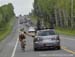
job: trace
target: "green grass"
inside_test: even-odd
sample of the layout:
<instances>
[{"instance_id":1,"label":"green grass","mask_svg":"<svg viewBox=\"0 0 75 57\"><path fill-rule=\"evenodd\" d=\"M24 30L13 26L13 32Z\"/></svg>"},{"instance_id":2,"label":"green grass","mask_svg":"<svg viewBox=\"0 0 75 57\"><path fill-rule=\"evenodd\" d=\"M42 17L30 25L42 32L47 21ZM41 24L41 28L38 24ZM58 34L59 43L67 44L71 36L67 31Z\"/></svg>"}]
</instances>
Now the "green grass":
<instances>
[{"instance_id":1,"label":"green grass","mask_svg":"<svg viewBox=\"0 0 75 57\"><path fill-rule=\"evenodd\" d=\"M75 29L63 28L56 28L56 32L60 34L69 35L75 36Z\"/></svg>"},{"instance_id":2,"label":"green grass","mask_svg":"<svg viewBox=\"0 0 75 57\"><path fill-rule=\"evenodd\" d=\"M8 29L0 32L0 41L4 39L9 32L11 31L9 27Z\"/></svg>"},{"instance_id":3,"label":"green grass","mask_svg":"<svg viewBox=\"0 0 75 57\"><path fill-rule=\"evenodd\" d=\"M0 41L4 39L9 33L11 33L13 26L15 19L13 19L15 18L11 19L9 23L4 27L5 29L1 31L0 32Z\"/></svg>"}]
</instances>

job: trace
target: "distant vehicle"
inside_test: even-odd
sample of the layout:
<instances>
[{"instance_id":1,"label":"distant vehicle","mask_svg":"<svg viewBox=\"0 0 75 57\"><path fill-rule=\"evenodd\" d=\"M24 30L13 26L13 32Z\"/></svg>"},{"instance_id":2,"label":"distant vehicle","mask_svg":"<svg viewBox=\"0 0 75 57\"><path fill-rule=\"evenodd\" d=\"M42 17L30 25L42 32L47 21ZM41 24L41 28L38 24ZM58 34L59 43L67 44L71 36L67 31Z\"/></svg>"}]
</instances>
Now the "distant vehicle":
<instances>
[{"instance_id":1,"label":"distant vehicle","mask_svg":"<svg viewBox=\"0 0 75 57\"><path fill-rule=\"evenodd\" d=\"M35 35L35 28L31 26L32 27L29 27L28 33L33 36Z\"/></svg>"},{"instance_id":2,"label":"distant vehicle","mask_svg":"<svg viewBox=\"0 0 75 57\"><path fill-rule=\"evenodd\" d=\"M30 24L28 22L24 24L27 25L25 26L30 27Z\"/></svg>"},{"instance_id":3,"label":"distant vehicle","mask_svg":"<svg viewBox=\"0 0 75 57\"><path fill-rule=\"evenodd\" d=\"M49 48L53 48L60 49L60 40L59 35L56 34L54 30L55 29L47 29L45 30L41 30L37 31L36 35L34 39L34 50L42 49Z\"/></svg>"},{"instance_id":4,"label":"distant vehicle","mask_svg":"<svg viewBox=\"0 0 75 57\"><path fill-rule=\"evenodd\" d=\"M27 23L27 21L28 20L24 19L24 23Z\"/></svg>"},{"instance_id":5,"label":"distant vehicle","mask_svg":"<svg viewBox=\"0 0 75 57\"><path fill-rule=\"evenodd\" d=\"M19 23L22 24L24 23L23 20L20 20Z\"/></svg>"}]
</instances>

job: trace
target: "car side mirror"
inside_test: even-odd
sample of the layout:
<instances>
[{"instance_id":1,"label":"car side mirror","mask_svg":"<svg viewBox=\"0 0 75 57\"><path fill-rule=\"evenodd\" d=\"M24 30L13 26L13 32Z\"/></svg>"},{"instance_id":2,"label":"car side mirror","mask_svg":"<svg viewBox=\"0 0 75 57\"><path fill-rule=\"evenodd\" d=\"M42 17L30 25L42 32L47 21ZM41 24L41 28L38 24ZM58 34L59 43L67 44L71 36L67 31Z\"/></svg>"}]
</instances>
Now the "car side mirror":
<instances>
[{"instance_id":1,"label":"car side mirror","mask_svg":"<svg viewBox=\"0 0 75 57\"><path fill-rule=\"evenodd\" d=\"M31 36L34 38L36 36Z\"/></svg>"}]
</instances>

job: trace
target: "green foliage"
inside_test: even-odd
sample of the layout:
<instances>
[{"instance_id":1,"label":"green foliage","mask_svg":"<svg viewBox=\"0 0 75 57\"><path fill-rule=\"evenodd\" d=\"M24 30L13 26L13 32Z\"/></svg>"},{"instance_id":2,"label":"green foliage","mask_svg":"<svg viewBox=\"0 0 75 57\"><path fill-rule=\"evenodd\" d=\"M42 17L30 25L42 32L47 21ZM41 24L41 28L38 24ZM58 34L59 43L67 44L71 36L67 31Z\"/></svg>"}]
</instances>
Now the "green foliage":
<instances>
[{"instance_id":1,"label":"green foliage","mask_svg":"<svg viewBox=\"0 0 75 57\"><path fill-rule=\"evenodd\" d=\"M14 11L14 9L11 3L7 4L9 5L4 5L1 7L0 8L0 29L5 27L5 26L10 20L13 16L15 16L13 9Z\"/></svg>"},{"instance_id":2,"label":"green foliage","mask_svg":"<svg viewBox=\"0 0 75 57\"><path fill-rule=\"evenodd\" d=\"M72 3L72 0L34 0L34 11L33 12L34 12L34 15L38 16L41 19L43 18L43 20L45 24L46 22L51 24L52 23L55 24L55 26L63 27L64 28L65 27L65 28L75 28L75 0L73 0L73 3ZM72 5L72 4L74 4ZM72 15L73 14L73 16ZM72 8L73 7L73 8ZM73 10L72 9L73 9ZM72 13L73 12L73 13Z\"/></svg>"}]
</instances>

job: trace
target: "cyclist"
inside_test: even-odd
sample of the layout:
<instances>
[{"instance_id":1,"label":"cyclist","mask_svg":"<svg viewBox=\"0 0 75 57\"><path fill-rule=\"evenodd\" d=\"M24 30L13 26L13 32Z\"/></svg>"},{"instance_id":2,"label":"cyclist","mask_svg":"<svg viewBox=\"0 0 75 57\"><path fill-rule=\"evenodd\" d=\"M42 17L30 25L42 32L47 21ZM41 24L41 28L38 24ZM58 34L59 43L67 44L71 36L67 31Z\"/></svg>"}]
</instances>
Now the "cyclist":
<instances>
[{"instance_id":1,"label":"cyclist","mask_svg":"<svg viewBox=\"0 0 75 57\"><path fill-rule=\"evenodd\" d=\"M22 50L26 49L25 48L25 44L26 46L25 41L26 37L23 31L21 30L20 34L19 35L19 39L21 46Z\"/></svg>"},{"instance_id":2,"label":"cyclist","mask_svg":"<svg viewBox=\"0 0 75 57\"><path fill-rule=\"evenodd\" d=\"M25 38L26 40L26 35L33 37L35 36L30 35L24 31L24 29L19 30L21 31L19 35L19 39L21 46L22 50L26 51L25 50L25 47L26 43Z\"/></svg>"}]
</instances>

